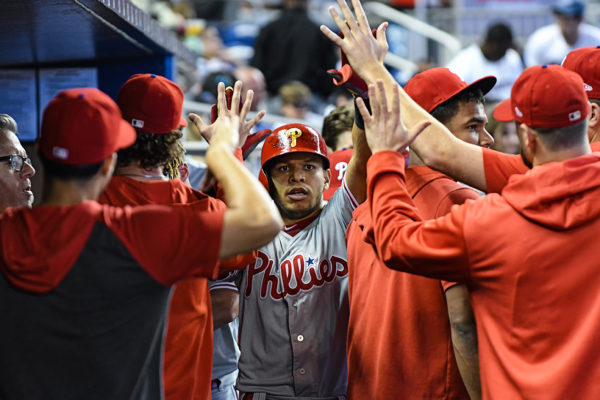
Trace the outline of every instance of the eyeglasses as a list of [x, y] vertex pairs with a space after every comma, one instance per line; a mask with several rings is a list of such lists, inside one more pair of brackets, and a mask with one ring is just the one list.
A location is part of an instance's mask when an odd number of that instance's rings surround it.
[[23, 170], [25, 163], [26, 163], [31, 166], [32, 166], [32, 162], [30, 158], [28, 157], [23, 157], [19, 155], [13, 154], [12, 155], [4, 156], [0, 157], [0, 161], [6, 161], [8, 160], [10, 162], [11, 166], [16, 172], [20, 172]]

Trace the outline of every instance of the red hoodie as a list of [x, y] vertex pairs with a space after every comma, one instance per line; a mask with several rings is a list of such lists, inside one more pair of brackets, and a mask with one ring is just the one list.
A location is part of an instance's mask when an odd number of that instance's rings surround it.
[[454, 207], [446, 217], [422, 222], [412, 204], [405, 187], [403, 158], [395, 152], [381, 152], [373, 155], [368, 163], [368, 197], [375, 226], [375, 241], [380, 259], [389, 267], [440, 279], [462, 281], [468, 284], [477, 324], [483, 397], [487, 399], [600, 399], [600, 364], [597, 359], [600, 351], [600, 275], [593, 245], [600, 229], [600, 154], [590, 154], [560, 163], [550, 163], [536, 167], [525, 174], [512, 177], [501, 197], [495, 194]]
[[[526, 173], [530, 168], [525, 165], [522, 159], [521, 155], [517, 155], [507, 154], [486, 148], [482, 148], [486, 185], [488, 193], [500, 193], [505, 186], [512, 175]], [[600, 142], [593, 142], [591, 146], [592, 151], [600, 151]]]
[[160, 398], [163, 392], [160, 371], [162, 340], [166, 324], [166, 313], [172, 283], [190, 276], [217, 277], [222, 224], [224, 212], [200, 212], [192, 209], [155, 206], [116, 208], [88, 201], [72, 206], [49, 206], [6, 210], [0, 217], [0, 240], [2, 244], [0, 260], [0, 355], [0, 397], [17, 399]]
[[[192, 278], [177, 283], [170, 303], [167, 333], [165, 340], [163, 379], [166, 399], [209, 399], [211, 395], [211, 387], [213, 340], [212, 314], [208, 283], [207, 278]], [[179, 180], [141, 182], [115, 175], [98, 201], [118, 206], [131, 205], [158, 204], [209, 211], [224, 211], [226, 207], [222, 201], [210, 197], [187, 186]], [[254, 254], [249, 254], [222, 261], [219, 265], [221, 272], [233, 269], [240, 269], [254, 261]]]

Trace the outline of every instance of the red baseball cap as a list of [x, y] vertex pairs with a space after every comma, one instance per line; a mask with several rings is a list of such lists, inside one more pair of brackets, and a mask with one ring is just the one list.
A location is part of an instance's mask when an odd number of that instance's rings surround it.
[[409, 80], [404, 88], [405, 92], [417, 103], [428, 112], [432, 111], [438, 106], [460, 93], [470, 89], [480, 89], [483, 95], [487, 94], [493, 87], [497, 80], [494, 76], [487, 76], [468, 84], [462, 80], [459, 76], [452, 72], [447, 68], [432, 68], [415, 75]]
[[574, 50], [568, 53], [562, 63], [563, 68], [576, 72], [581, 76], [584, 82], [584, 87], [588, 97], [592, 99], [600, 99], [600, 46], [593, 46], [589, 47], [585, 47]]
[[76, 88], [62, 91], [48, 104], [43, 113], [41, 129], [41, 135], [39, 144], [41, 153], [46, 159], [67, 165], [80, 165], [97, 163], [103, 161], [116, 151], [130, 146], [136, 141], [136, 131], [122, 117], [119, 107], [109, 96], [95, 88]]
[[492, 114], [494, 118], [498, 121], [503, 122], [511, 122], [516, 120], [512, 112], [511, 107], [511, 98], [504, 100], [497, 105], [494, 110]]
[[128, 121], [135, 128], [144, 132], [156, 134], [165, 134], [170, 133], [182, 126], [187, 126], [187, 122], [182, 116], [182, 111], [184, 96], [182, 89], [175, 83], [168, 79], [159, 75], [151, 74], [136, 74], [129, 78], [120, 89], [117, 98], [117, 102], [123, 114], [124, 119]]
[[493, 115], [497, 120], [506, 122], [515, 120], [532, 127], [541, 128], [558, 128], [573, 125], [585, 119], [589, 113], [589, 106], [582, 78], [576, 73], [557, 65], [543, 65], [531, 67], [525, 70], [515, 82], [511, 92], [511, 99], [501, 102], [494, 111]]
[[349, 162], [353, 154], [353, 148], [349, 148], [347, 149], [339, 150], [332, 153], [328, 156], [330, 163], [331, 177], [329, 187], [328, 189], [324, 191], [323, 196], [324, 200], [329, 200], [335, 192], [342, 184], [342, 180], [344, 177]]

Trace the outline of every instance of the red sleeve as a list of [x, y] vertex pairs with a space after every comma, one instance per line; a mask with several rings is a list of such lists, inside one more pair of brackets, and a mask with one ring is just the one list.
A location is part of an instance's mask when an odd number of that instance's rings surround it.
[[152, 277], [162, 284], [170, 285], [183, 278], [193, 276], [199, 276], [216, 279], [218, 274], [219, 256], [224, 215], [225, 211], [198, 211], [188, 207], [173, 207], [150, 205], [146, 206], [117, 208], [107, 207], [103, 215], [104, 222], [124, 244], [135, 259]]
[[485, 148], [482, 148], [483, 152], [483, 160], [487, 191], [489, 193], [500, 193], [507, 183], [510, 176], [516, 174], [521, 174], [526, 173], [529, 169], [524, 163], [521, 156], [502, 153], [497, 151]]
[[[225, 194], [223, 189], [221, 185], [217, 181], [215, 189], [216, 194], [215, 196], [216, 198], [225, 202]], [[234, 157], [239, 160], [243, 165], [244, 163], [242, 150], [239, 146], [235, 151], [234, 153]]]
[[[257, 251], [252, 251], [252, 252], [245, 254], [238, 255], [230, 258], [225, 259], [220, 261], [219, 266], [219, 278], [225, 276], [232, 271], [241, 269], [250, 264], [252, 264], [256, 261], [257, 255]], [[208, 197], [209, 205], [209, 210], [214, 211], [223, 211], [227, 208], [223, 201]]]
[[[436, 217], [440, 217], [445, 215], [449, 213], [453, 205], [462, 204], [468, 200], [476, 200], [481, 197], [479, 194], [472, 189], [467, 187], [463, 187], [450, 191], [444, 199], [440, 203], [438, 209], [436, 213]], [[460, 283], [457, 282], [441, 280], [441, 284], [445, 292], [450, 288]]]
[[439, 279], [454, 281], [463, 281], [469, 279], [469, 267], [462, 227], [464, 219], [465, 207], [459, 206], [453, 207], [450, 213], [438, 219], [422, 221], [406, 189], [404, 173], [404, 157], [399, 153], [388, 151], [377, 153], [371, 156], [367, 165], [367, 193], [371, 208], [371, 215], [374, 223], [375, 241], [379, 259], [391, 268]]

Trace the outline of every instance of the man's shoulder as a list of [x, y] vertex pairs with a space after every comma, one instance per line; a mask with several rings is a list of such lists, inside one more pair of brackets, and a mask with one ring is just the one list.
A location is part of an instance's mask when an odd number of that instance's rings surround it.
[[457, 184], [454, 180], [448, 176], [427, 166], [421, 165], [416, 166], [409, 166], [405, 171], [407, 190], [412, 197], [426, 186], [436, 181], [443, 180], [442, 182], [446, 182], [449, 184]]
[[525, 47], [528, 47], [532, 45], [540, 45], [541, 43], [550, 42], [554, 40], [560, 33], [560, 31], [557, 24], [552, 24], [550, 25], [542, 26], [533, 32], [529, 37], [526, 43]]
[[600, 28], [597, 27], [586, 23], [582, 23], [580, 26], [580, 32], [582, 36], [584, 35], [588, 37], [587, 39], [589, 39], [594, 40], [596, 44], [600, 39]]

